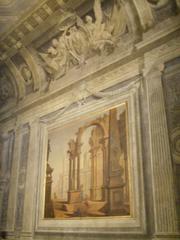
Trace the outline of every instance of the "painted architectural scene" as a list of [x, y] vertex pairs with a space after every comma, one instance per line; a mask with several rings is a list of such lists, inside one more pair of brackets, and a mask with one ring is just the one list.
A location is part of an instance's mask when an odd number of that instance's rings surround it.
[[129, 192], [128, 149], [127, 112], [127, 106], [124, 104], [108, 110], [88, 119], [77, 121], [62, 128], [57, 129], [49, 133], [47, 156], [46, 179], [45, 200], [44, 217], [48, 218], [67, 219], [71, 218], [90, 217], [121, 216], [125, 216], [130, 215]]

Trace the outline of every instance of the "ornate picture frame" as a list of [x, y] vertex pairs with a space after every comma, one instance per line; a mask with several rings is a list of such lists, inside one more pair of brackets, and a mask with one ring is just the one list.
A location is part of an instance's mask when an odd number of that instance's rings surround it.
[[[120, 90], [118, 89], [112, 94], [107, 93], [101, 98], [88, 98], [86, 102], [81, 105], [74, 103], [70, 108], [65, 111], [61, 110], [51, 115], [49, 114], [41, 118], [40, 127], [40, 141], [39, 162], [38, 193], [38, 199], [36, 219], [36, 232], [47, 232], [67, 234], [71, 232], [81, 234], [102, 234], [123, 233], [132, 234], [136, 233], [141, 234], [145, 234], [146, 230], [145, 219], [144, 192], [141, 147], [140, 119], [139, 102], [139, 91], [140, 81], [134, 81]], [[47, 199], [48, 186], [47, 181], [52, 182], [53, 178], [52, 173], [54, 169], [47, 161], [50, 158], [46, 156], [51, 154], [48, 149], [50, 147], [49, 140], [52, 139], [53, 133], [56, 134], [62, 129], [66, 132], [66, 128], [70, 129], [72, 125], [81, 125], [82, 119], [92, 119], [96, 119], [97, 120], [99, 116], [113, 109], [120, 109], [125, 106], [127, 118], [127, 131], [128, 141], [127, 145], [128, 151], [128, 170], [130, 195], [129, 200], [130, 206], [130, 210], [129, 214], [110, 214], [107, 216], [93, 216], [87, 214], [83, 215], [82, 206], [71, 211], [68, 204], [73, 203], [75, 197], [76, 201], [81, 198], [81, 191], [73, 196], [68, 196], [68, 190], [66, 193], [66, 202], [63, 207], [69, 217], [67, 218], [50, 216], [46, 215]], [[57, 198], [56, 194], [51, 198]], [[92, 204], [87, 201], [83, 203]], [[52, 192], [49, 196], [52, 196]], [[111, 196], [113, 193], [112, 189]]]

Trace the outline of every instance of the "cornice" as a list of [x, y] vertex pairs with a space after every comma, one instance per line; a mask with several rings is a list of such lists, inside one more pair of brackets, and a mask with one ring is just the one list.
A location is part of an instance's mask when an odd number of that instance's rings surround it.
[[[95, 68], [91, 66], [97, 65], [96, 60], [92, 59], [91, 63], [88, 64], [87, 69], [95, 69], [87, 73], [86, 68], [83, 72], [81, 76], [80, 74], [81, 70], [72, 69], [71, 73], [64, 78], [63, 77], [61, 82], [54, 82], [50, 89], [48, 93], [38, 93], [33, 96], [30, 96], [17, 104], [15, 108], [12, 109], [6, 113], [2, 114], [0, 118], [0, 123], [12, 119], [20, 114], [25, 114], [30, 111], [34, 112], [34, 110], [39, 106], [44, 106], [51, 101], [51, 102], [56, 101], [56, 98], [63, 97], [65, 93], [71, 91], [75, 91], [71, 89], [76, 89], [77, 84], [84, 82], [87, 82], [91, 87], [93, 84], [100, 85], [103, 81], [103, 86], [107, 88], [116, 84], [121, 83], [138, 76], [146, 76], [145, 72], [149, 72], [155, 66], [161, 62], [165, 62], [174, 57], [176, 57], [180, 54], [179, 50], [179, 38], [175, 39], [172, 38], [172, 40], [165, 41], [154, 48], [154, 44], [150, 44], [147, 52], [147, 46], [141, 49], [129, 51], [125, 50], [122, 55], [118, 55], [102, 65]], [[143, 67], [142, 60], [145, 62]], [[146, 58], [143, 60], [142, 58]], [[180, 38], [180, 31], [179, 36]], [[40, 108], [41, 113], [41, 107]]]
[[72, 0], [64, 2], [63, 0], [41, 0], [33, 9], [25, 13], [18, 22], [7, 31], [0, 36], [0, 51], [1, 59], [0, 57], [1, 62], [14, 55], [22, 45], [25, 46], [29, 44], [36, 39], [45, 32], [49, 29], [58, 24], [63, 20], [71, 16], [65, 9], [75, 9], [85, 2], [85, 0], [72, 1]]
[[5, 7], [13, 4], [16, 0], [1, 0], [0, 5], [0, 7]]

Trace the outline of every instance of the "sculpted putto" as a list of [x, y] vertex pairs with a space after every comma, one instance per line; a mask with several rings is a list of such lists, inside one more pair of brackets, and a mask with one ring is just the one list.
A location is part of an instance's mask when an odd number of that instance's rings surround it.
[[125, 15], [125, 11], [122, 5], [121, 0], [115, 0], [111, 10], [108, 14], [102, 11], [101, 0], [94, 0], [94, 13], [95, 19], [89, 15], [85, 16], [84, 20], [77, 16], [75, 25], [61, 29], [62, 35], [58, 38], [54, 38], [51, 43], [51, 44], [45, 53], [39, 53], [39, 55], [43, 61], [42, 62], [43, 67], [51, 79], [57, 79], [63, 76], [67, 71], [71, 67], [75, 65], [81, 65], [86, 63], [86, 59], [94, 54], [98, 53], [99, 55], [104, 54], [108, 54], [113, 51], [120, 36], [125, 32], [127, 24]]

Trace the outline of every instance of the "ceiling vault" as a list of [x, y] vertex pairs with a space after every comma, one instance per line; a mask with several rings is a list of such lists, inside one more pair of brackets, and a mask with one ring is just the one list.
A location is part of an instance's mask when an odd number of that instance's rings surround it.
[[[124, 61], [140, 54], [148, 47], [153, 47], [154, 42], [162, 41], [166, 41], [166, 36], [173, 36], [173, 34], [179, 34], [180, 29], [179, 22], [179, 18], [180, 0], [159, 0], [155, 1], [147, 0], [114, 0], [110, 1], [104, 0], [96, 0], [92, 1], [88, 0], [43, 0], [39, 1], [33, 0], [31, 5], [24, 6], [24, 12], [18, 20], [13, 23], [10, 22], [8, 28], [4, 31], [0, 32], [0, 94], [4, 88], [5, 80], [13, 85], [15, 94], [9, 93], [3, 95], [3, 99], [0, 98], [0, 105], [3, 110], [8, 104], [8, 99], [14, 97], [17, 101], [14, 102], [24, 101], [32, 96], [36, 99], [36, 95], [46, 92], [50, 95], [50, 86], [55, 80], [64, 79], [63, 81], [67, 81], [68, 74], [75, 67], [85, 69], [89, 62], [94, 57], [111, 55], [119, 61], [122, 60], [121, 52], [127, 51]], [[13, 15], [13, 10], [10, 15], [7, 11], [17, 8], [18, 4], [16, 0], [6, 0], [0, 2], [0, 28], [8, 18], [16, 19], [16, 14]], [[7, 15], [4, 13], [6, 8]]]

